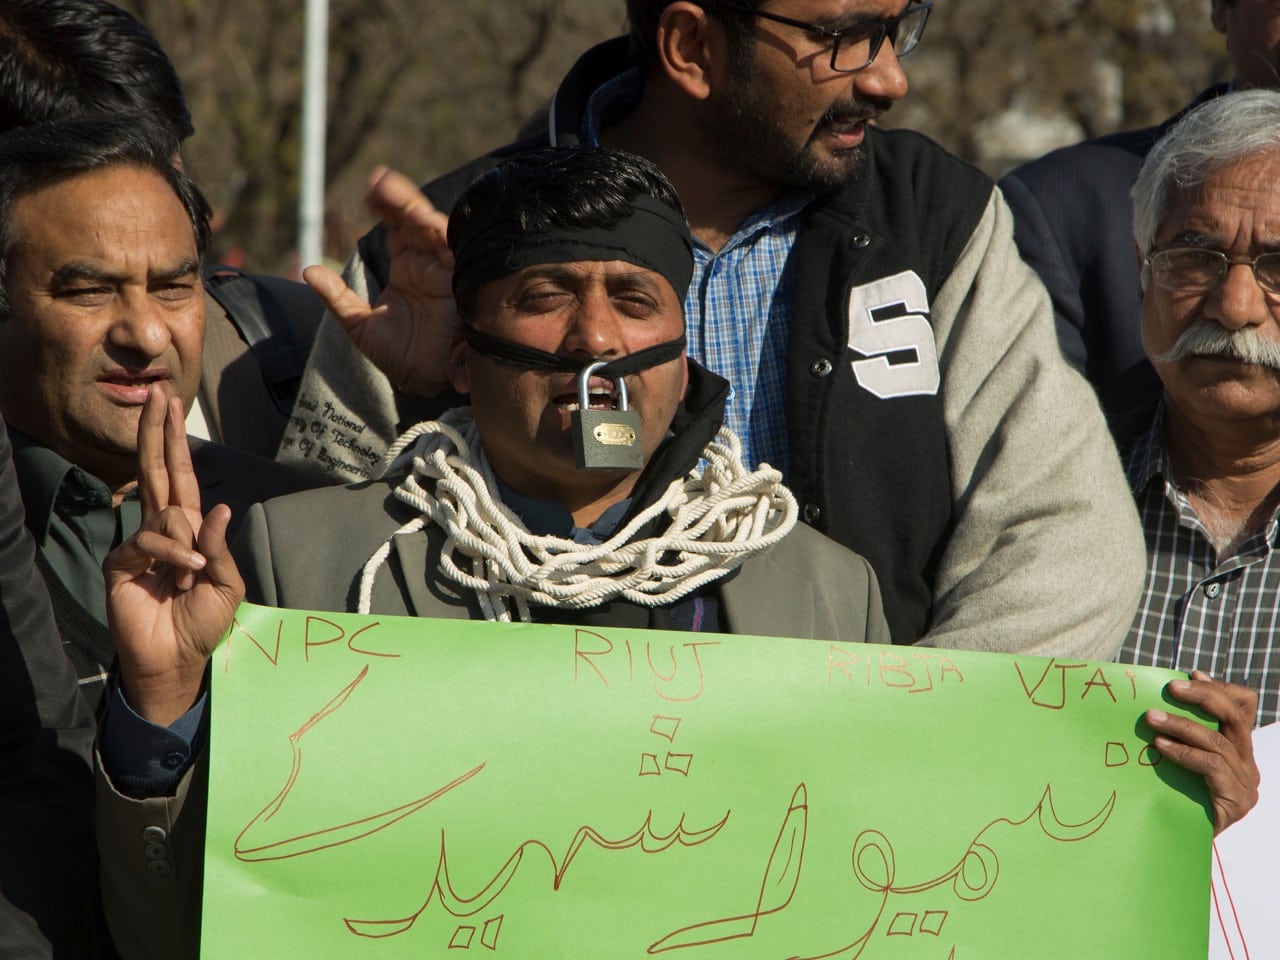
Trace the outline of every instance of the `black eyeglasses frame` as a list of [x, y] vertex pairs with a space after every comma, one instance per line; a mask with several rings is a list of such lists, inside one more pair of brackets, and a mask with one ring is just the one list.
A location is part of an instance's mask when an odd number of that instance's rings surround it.
[[[916, 43], [898, 56], [905, 56], [914, 49], [923, 33], [930, 12], [933, 8], [933, 2], [911, 3], [899, 14], [890, 18], [868, 21], [849, 28], [834, 30], [823, 26], [760, 10], [741, 0], [708, 0], [706, 6], [723, 8], [801, 29], [809, 33], [832, 41], [830, 68], [834, 73], [853, 74], [866, 69], [874, 63], [890, 31], [905, 19], [923, 14], [924, 19], [920, 25]], [[844, 41], [870, 39], [867, 62], [851, 69], [836, 66], [841, 46]]]

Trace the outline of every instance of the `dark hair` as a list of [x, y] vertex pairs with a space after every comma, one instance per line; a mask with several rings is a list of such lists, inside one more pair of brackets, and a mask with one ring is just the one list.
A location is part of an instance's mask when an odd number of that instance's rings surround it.
[[181, 142], [195, 131], [177, 72], [153, 35], [132, 15], [105, 0], [0, 0], [0, 132], [23, 126], [121, 112], [144, 113], [170, 128], [174, 139]]
[[202, 257], [210, 240], [210, 207], [196, 185], [172, 163], [179, 143], [167, 128], [154, 123], [147, 115], [120, 115], [35, 125], [12, 130], [0, 136], [0, 320], [8, 316], [7, 283], [7, 264], [18, 239], [11, 229], [11, 211], [15, 202], [28, 194], [87, 173], [116, 166], [131, 166], [150, 170], [162, 177], [182, 204], [190, 220], [198, 253]]
[[[630, 48], [633, 61], [643, 72], [657, 63], [656, 33], [661, 14], [673, 0], [626, 0], [627, 15], [630, 26]], [[708, 14], [724, 23], [729, 46], [730, 63], [740, 71], [751, 62], [753, 40], [749, 20], [751, 15], [735, 9], [721, 7], [712, 0], [695, 0]], [[762, 0], [742, 0], [752, 7], [759, 6]]]
[[[448, 242], [455, 254], [458, 242], [472, 216], [510, 216], [525, 235], [546, 227], [585, 229], [612, 226], [632, 216], [634, 200], [643, 196], [652, 197], [683, 216], [683, 210], [674, 186], [654, 164], [641, 157], [618, 150], [581, 146], [546, 147], [518, 154], [486, 172], [465, 190], [449, 217]], [[471, 316], [471, 297], [462, 297], [457, 306], [463, 318]]]

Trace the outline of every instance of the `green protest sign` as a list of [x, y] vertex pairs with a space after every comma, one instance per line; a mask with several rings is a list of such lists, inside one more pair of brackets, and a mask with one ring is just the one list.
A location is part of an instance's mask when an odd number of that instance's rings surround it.
[[666, 957], [676, 960], [736, 958], [1197, 958], [1207, 955], [1210, 831], [1201, 782], [1148, 750], [1141, 714], [1149, 706], [1178, 709], [1161, 696], [1170, 671], [1025, 657], [732, 636], [304, 613], [244, 606], [214, 660], [203, 957]]

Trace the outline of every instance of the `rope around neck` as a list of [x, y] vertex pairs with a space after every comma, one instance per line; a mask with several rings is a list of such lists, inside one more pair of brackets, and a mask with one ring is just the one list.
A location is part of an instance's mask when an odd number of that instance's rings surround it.
[[[707, 467], [700, 473], [672, 481], [662, 496], [604, 543], [593, 546], [531, 533], [498, 496], [496, 482], [467, 407], [411, 428], [386, 452], [381, 473], [409, 467], [393, 494], [420, 514], [388, 537], [362, 569], [358, 611], [370, 613], [374, 576], [388, 557], [394, 537], [419, 533], [431, 522], [446, 532], [439, 568], [448, 579], [475, 592], [486, 620], [510, 621], [514, 615], [528, 622], [530, 604], [569, 609], [589, 609], [619, 597], [646, 608], [669, 604], [730, 573], [751, 556], [775, 544], [795, 526], [798, 510], [794, 497], [781, 482], [781, 473], [765, 464], [752, 473], [742, 464], [740, 440], [724, 427], [702, 453]], [[633, 540], [640, 530], [661, 514], [670, 520], [660, 535]]]

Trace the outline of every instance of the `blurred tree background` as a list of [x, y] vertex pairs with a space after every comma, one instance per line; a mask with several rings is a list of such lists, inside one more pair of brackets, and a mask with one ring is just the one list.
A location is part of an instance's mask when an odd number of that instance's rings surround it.
[[[565, 71], [586, 47], [625, 29], [621, 0], [498, 0], [474, 5], [435, 0], [330, 0], [329, 91], [327, 146], [327, 253], [342, 260], [371, 221], [361, 202], [365, 177], [374, 164], [388, 163], [424, 181], [487, 149], [508, 141], [523, 122], [545, 105]], [[905, 64], [913, 89], [884, 122], [919, 129], [961, 155], [997, 174], [1013, 162], [1088, 136], [1159, 121], [1227, 71], [1222, 40], [1208, 25], [1208, 0], [937, 0], [924, 42]], [[216, 256], [266, 272], [293, 273], [300, 139], [303, 0], [114, 0], [146, 22], [163, 44], [183, 78], [198, 132], [183, 152], [188, 166], [219, 214]]]
[[1053, 147], [1118, 130], [1155, 124], [1181, 108], [1208, 84], [1229, 77], [1224, 40], [1209, 24], [1209, 0], [952, 0], [937, 0], [922, 44], [906, 63], [913, 89], [890, 116], [890, 122], [924, 131], [958, 154], [997, 174], [1018, 161], [1042, 154]]

